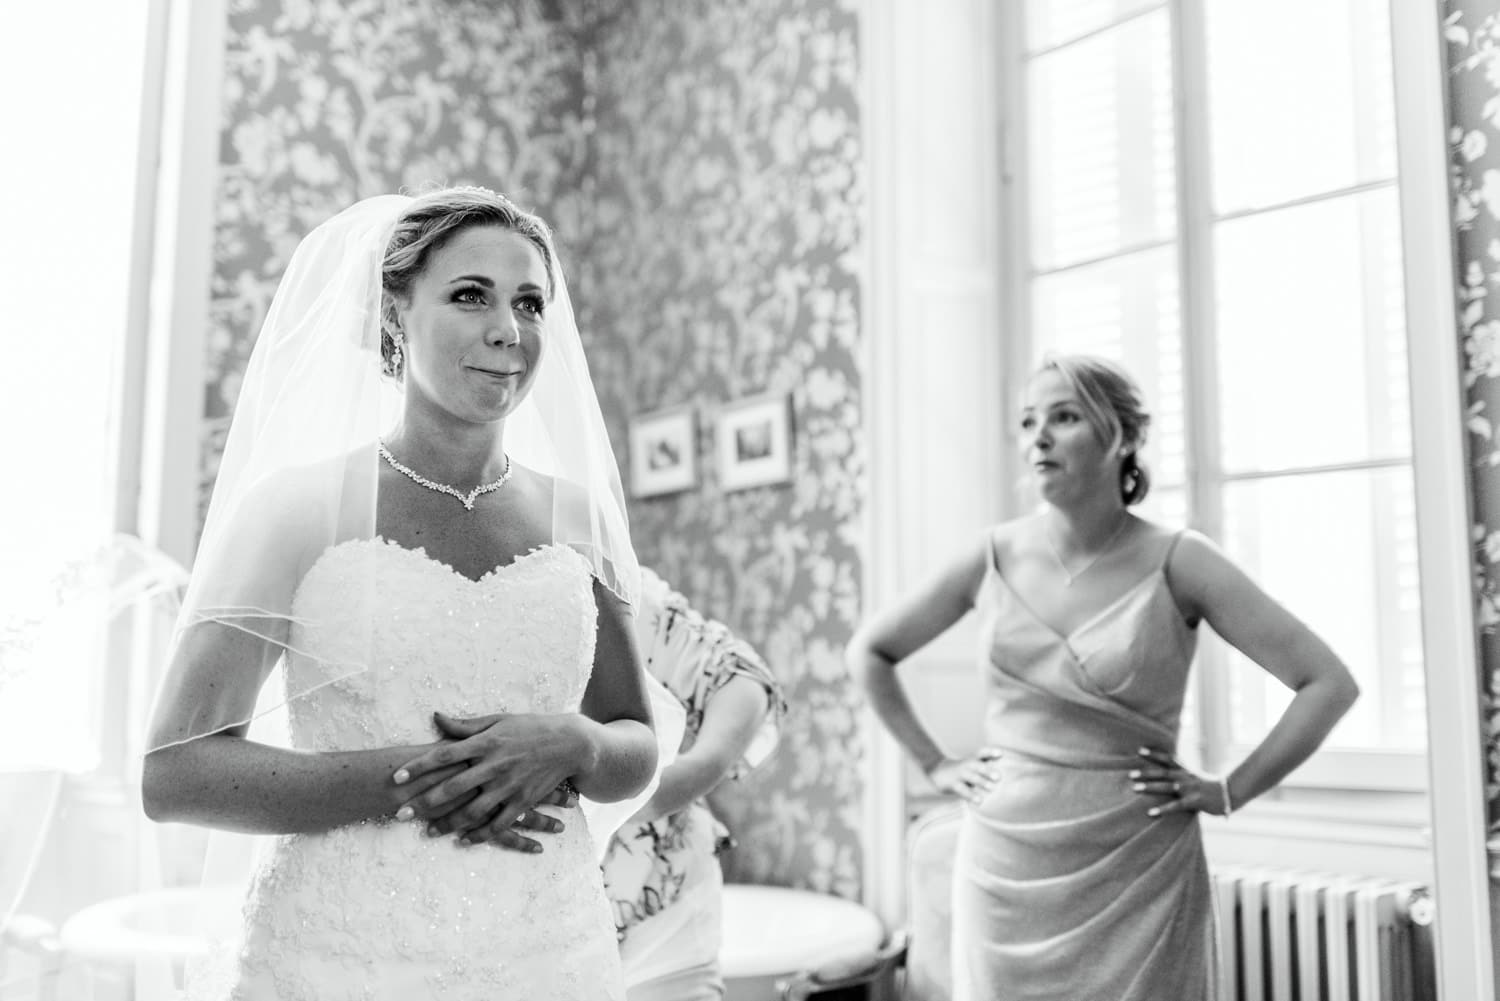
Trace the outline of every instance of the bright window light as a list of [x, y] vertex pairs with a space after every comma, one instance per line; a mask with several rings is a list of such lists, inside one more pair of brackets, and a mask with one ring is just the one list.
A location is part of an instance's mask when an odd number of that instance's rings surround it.
[[[1205, 529], [1271, 593], [1328, 641], [1356, 674], [1365, 695], [1330, 737], [1329, 751], [1419, 753], [1426, 745], [1403, 277], [1390, 34], [1386, 0], [1187, 0], [1181, 5], [1123, 0], [1032, 0], [1026, 7], [1024, 194], [1030, 214], [1024, 262], [1033, 355], [1057, 349], [1115, 356], [1137, 375], [1156, 416], [1145, 455], [1157, 478], [1144, 514]], [[1208, 684], [1196, 690], [1213, 704], [1191, 707], [1212, 759], [1227, 764], [1262, 737], [1289, 698], [1283, 686], [1210, 638]], [[1201, 59], [1180, 59], [1178, 15], [1189, 8], [1202, 16]], [[1206, 99], [1207, 136], [1185, 136], [1176, 107]], [[1384, 777], [1322, 774], [1377, 789]], [[1346, 754], [1330, 768], [1363, 768]]]
[[147, 32], [148, 0], [94, 0], [77, 4], [8, 4], [0, 42], [0, 134], [6, 137], [6, 155], [0, 158], [0, 189], [6, 197], [4, 238], [0, 240], [0, 273], [5, 291], [5, 335], [0, 353], [0, 407], [6, 433], [6, 489], [0, 491], [0, 742], [0, 771], [44, 767], [88, 768], [97, 754], [97, 726], [79, 715], [81, 694], [98, 690], [99, 640], [88, 628], [37, 629], [69, 592], [70, 567], [94, 554], [113, 529], [116, 503], [117, 390], [126, 331]]

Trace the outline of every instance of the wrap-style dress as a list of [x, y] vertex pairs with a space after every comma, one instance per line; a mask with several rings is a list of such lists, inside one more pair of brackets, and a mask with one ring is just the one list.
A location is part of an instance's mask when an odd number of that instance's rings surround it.
[[965, 809], [954, 876], [954, 1001], [1212, 1001], [1216, 990], [1215, 924], [1210, 883], [1197, 814], [1173, 812], [1154, 819], [1146, 814], [1153, 801], [1132, 790], [1128, 772], [1141, 766], [1140, 747], [1174, 750], [1196, 635], [1179, 610], [1168, 587], [1165, 565], [1179, 536], [1172, 537], [1153, 571], [1066, 636], [1041, 621], [1002, 576], [993, 546], [975, 606], [981, 617], [986, 743], [1000, 749], [999, 781], [982, 801]]

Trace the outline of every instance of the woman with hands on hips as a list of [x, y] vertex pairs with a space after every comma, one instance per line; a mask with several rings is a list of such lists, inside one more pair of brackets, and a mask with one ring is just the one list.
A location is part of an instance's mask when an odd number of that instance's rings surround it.
[[[657, 747], [629, 611], [640, 583], [617, 476], [550, 232], [540, 219], [485, 188], [449, 188], [422, 195], [368, 198], [320, 225], [298, 246], [267, 315], [241, 390], [145, 760], [142, 793], [152, 818], [276, 835], [248, 888], [239, 942], [227, 950], [226, 997], [254, 999], [623, 998], [623, 981], [594, 838], [575, 794], [633, 813], [656, 765]], [[292, 747], [276, 747], [253, 739], [257, 704], [285, 703]]]
[[[1088, 356], [1064, 355], [1046, 359], [1029, 381], [1019, 421], [1021, 451], [1043, 503], [1040, 512], [997, 525], [925, 587], [865, 624], [848, 647], [850, 665], [885, 725], [941, 789], [967, 798], [955, 867], [952, 970], [955, 1001], [997, 998], [1060, 1001], [1136, 1001], [1215, 998], [1215, 924], [1197, 813], [1227, 815], [1271, 788], [1313, 753], [1358, 695], [1351, 673], [1321, 639], [1262, 590], [1204, 536], [1143, 520], [1128, 509], [1145, 498], [1150, 482], [1139, 456], [1149, 421], [1135, 381], [1115, 363]], [[1292, 689], [1292, 702], [1262, 742], [1225, 777], [1200, 776], [1175, 759], [1180, 713], [1200, 622]], [[986, 750], [967, 759], [951, 760], [917, 719], [895, 673], [895, 666], [974, 609], [981, 615]]]

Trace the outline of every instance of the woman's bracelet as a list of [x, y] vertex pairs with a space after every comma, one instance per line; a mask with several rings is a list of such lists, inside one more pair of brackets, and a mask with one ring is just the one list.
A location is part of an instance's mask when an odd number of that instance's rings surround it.
[[1223, 800], [1224, 810], [1222, 815], [1226, 818], [1230, 816], [1233, 811], [1233, 806], [1229, 790], [1228, 780], [1228, 776], [1220, 776], [1217, 780], [1221, 790]]

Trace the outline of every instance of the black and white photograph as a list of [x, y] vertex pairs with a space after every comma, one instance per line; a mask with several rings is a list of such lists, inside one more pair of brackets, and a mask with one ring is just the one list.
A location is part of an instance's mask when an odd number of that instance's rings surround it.
[[695, 486], [698, 479], [696, 410], [691, 406], [679, 406], [640, 414], [631, 419], [629, 429], [630, 451], [630, 492], [634, 498], [645, 498], [682, 491]]
[[0, 309], [0, 429], [0, 1001], [1500, 1001], [1500, 0], [16, 0], [0, 4]]
[[717, 415], [716, 446], [720, 487], [728, 491], [788, 482], [792, 475], [793, 450], [790, 395], [783, 393], [772, 393], [743, 398], [724, 405]]

